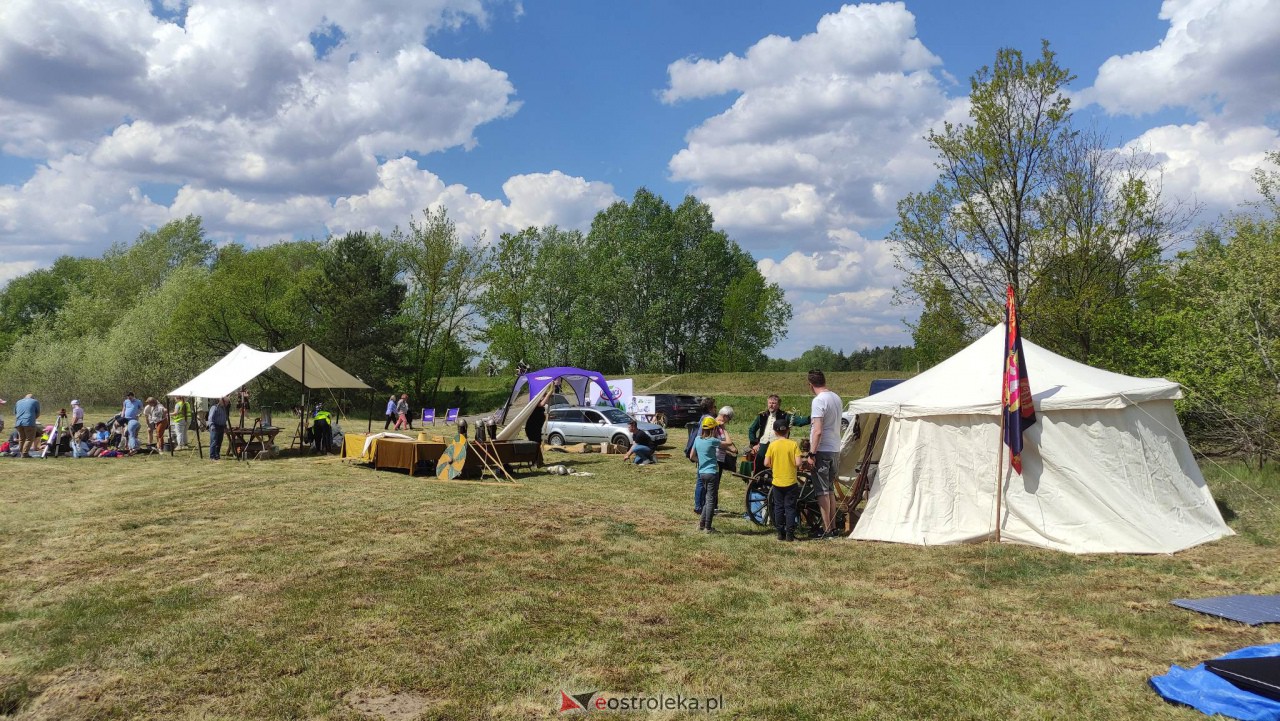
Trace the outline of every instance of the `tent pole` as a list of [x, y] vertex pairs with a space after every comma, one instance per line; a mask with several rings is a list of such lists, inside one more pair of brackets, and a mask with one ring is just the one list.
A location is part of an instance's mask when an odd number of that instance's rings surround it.
[[1001, 415], [1000, 430], [998, 434], [998, 468], [996, 490], [995, 542], [1001, 542], [1001, 526], [1004, 467], [1004, 442], [1006, 415], [1002, 406]]
[[369, 393], [370, 404], [369, 409], [369, 417], [367, 433], [372, 434], [372, 425], [374, 414], [376, 410], [376, 397], [372, 389], [371, 389]]
[[204, 460], [204, 455], [198, 417], [196, 413], [194, 401], [194, 397], [188, 397], [188, 411], [189, 421], [194, 430], [196, 438], [196, 449], [201, 460]]
[[299, 425], [295, 437], [299, 444], [300, 454], [305, 448], [305, 416], [308, 411], [307, 406], [307, 391], [305, 374], [306, 364], [306, 344], [301, 344], [302, 361], [301, 378], [302, 391], [301, 398], [301, 410], [299, 416]]

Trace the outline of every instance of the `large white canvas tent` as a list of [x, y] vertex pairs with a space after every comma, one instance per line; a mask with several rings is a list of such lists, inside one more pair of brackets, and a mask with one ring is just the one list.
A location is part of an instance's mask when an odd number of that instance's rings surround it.
[[851, 429], [845, 434], [840, 474], [850, 475], [866, 447], [871, 428], [880, 420], [877, 443], [871, 458], [879, 463], [865, 509], [851, 538], [931, 545], [985, 540], [995, 536], [998, 450], [1005, 455], [1005, 490], [999, 522], [1001, 540], [1073, 552], [1169, 553], [1231, 535], [1205, 483], [1178, 422], [1172, 401], [1182, 396], [1178, 384], [1165, 380], [1127, 377], [1071, 361], [1022, 339], [1038, 422], [1025, 431], [1021, 475], [1011, 472], [1000, 437], [1002, 359], [1004, 355], [1004, 326], [1000, 324], [970, 346], [930, 370], [885, 391], [849, 404], [858, 415], [859, 440]]
[[283, 352], [264, 352], [240, 344], [210, 368], [181, 386], [169, 392], [169, 396], [216, 398], [228, 396], [257, 376], [274, 367], [298, 381], [306, 388], [371, 389], [364, 383], [304, 344]]

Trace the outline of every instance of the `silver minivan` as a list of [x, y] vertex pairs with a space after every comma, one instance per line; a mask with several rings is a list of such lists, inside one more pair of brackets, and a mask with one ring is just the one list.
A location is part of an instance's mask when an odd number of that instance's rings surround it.
[[[580, 406], [549, 407], [543, 435], [549, 445], [563, 445], [567, 443], [610, 443], [627, 446], [631, 445], [631, 437], [628, 430], [628, 424], [632, 419], [628, 414], [616, 408], [601, 406], [588, 407]], [[646, 432], [653, 440], [655, 448], [666, 442], [666, 432], [661, 426], [640, 420], [637, 427]]]

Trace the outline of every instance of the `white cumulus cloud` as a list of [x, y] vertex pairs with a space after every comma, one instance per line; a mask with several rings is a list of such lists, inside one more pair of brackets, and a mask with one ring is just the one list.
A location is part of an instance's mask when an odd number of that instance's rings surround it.
[[820, 19], [814, 31], [797, 39], [765, 36], [741, 55], [730, 54], [718, 59], [682, 59], [668, 66], [669, 83], [662, 97], [667, 103], [734, 92], [731, 106], [689, 131], [686, 147], [675, 154], [668, 165], [673, 179], [688, 181], [715, 212], [717, 220], [750, 250], [772, 252], [792, 247], [814, 252], [830, 247], [832, 230], [871, 228], [891, 221], [897, 198], [926, 184], [936, 173], [924, 135], [945, 118], [963, 111], [963, 104], [947, 98], [941, 81], [933, 71], [941, 61], [915, 37], [915, 18], [902, 3], [849, 5]]
[[766, 279], [788, 289], [799, 291], [826, 290], [848, 288], [875, 288], [891, 290], [899, 279], [899, 272], [895, 269], [893, 252], [886, 241], [866, 241], [856, 237], [847, 239], [836, 249], [809, 253], [793, 252], [778, 260], [766, 258], [758, 261], [757, 267]]
[[1280, 130], [1264, 126], [1226, 127], [1221, 123], [1202, 121], [1197, 123], [1153, 128], [1129, 143], [1126, 148], [1152, 153], [1161, 161], [1163, 188], [1167, 195], [1205, 204], [1208, 213], [1218, 213], [1234, 209], [1243, 201], [1255, 198], [1257, 194], [1252, 175], [1255, 169], [1264, 166], [1266, 152], [1280, 149]]
[[[493, 234], [544, 222], [584, 228], [596, 211], [616, 199], [611, 186], [553, 171], [513, 176], [502, 186], [507, 199], [488, 199], [422, 169], [415, 158], [452, 148], [473, 148], [478, 126], [513, 115], [520, 106], [508, 74], [478, 59], [441, 57], [428, 46], [432, 31], [489, 21], [483, 0], [281, 0], [267, 4], [226, 0], [11, 0], [0, 4], [0, 152], [37, 160], [36, 171], [24, 182], [0, 187], [0, 245], [9, 261], [47, 262], [60, 253], [95, 254], [112, 241], [130, 239], [143, 229], [189, 214], [200, 215], [212, 235], [260, 240], [400, 225], [425, 208], [446, 205], [467, 234]], [[168, 188], [173, 200], [157, 203], [143, 189]]]
[[1093, 88], [1083, 95], [1113, 113], [1142, 114], [1170, 107], [1187, 107], [1205, 115], [1218, 113], [1255, 119], [1280, 110], [1280, 10], [1280, 4], [1271, 0], [1164, 0], [1158, 17], [1169, 22], [1169, 30], [1158, 45], [1150, 49], [1107, 59], [1099, 69]]

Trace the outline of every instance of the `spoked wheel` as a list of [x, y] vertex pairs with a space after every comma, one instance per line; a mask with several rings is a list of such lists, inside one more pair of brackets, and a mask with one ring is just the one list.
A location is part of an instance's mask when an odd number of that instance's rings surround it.
[[800, 472], [801, 488], [797, 498], [797, 530], [806, 529], [812, 536], [823, 529], [820, 509], [814, 486], [806, 472]]
[[[822, 517], [815, 486], [811, 480], [811, 474], [802, 471], [799, 475], [802, 485], [797, 502], [797, 527], [808, 530], [810, 534], [816, 535], [824, 529]], [[845, 507], [840, 499], [842, 491], [839, 480], [834, 485], [833, 491], [834, 509], [833, 528], [842, 530], [846, 528], [846, 515]]]
[[748, 483], [745, 495], [745, 514], [748, 519], [758, 526], [768, 526], [772, 524], [771, 511], [772, 471], [764, 470], [753, 477]]

